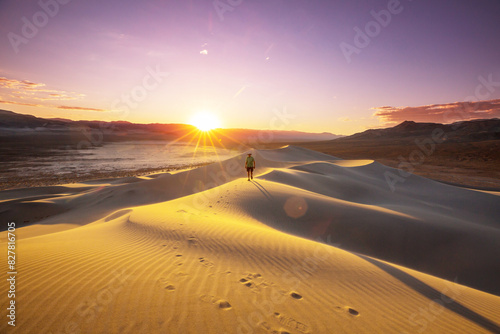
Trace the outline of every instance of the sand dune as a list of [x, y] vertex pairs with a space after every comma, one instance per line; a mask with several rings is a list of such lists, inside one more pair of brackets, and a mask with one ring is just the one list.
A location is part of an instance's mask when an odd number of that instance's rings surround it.
[[[412, 175], [393, 193], [386, 183], [383, 172], [395, 170], [369, 160], [345, 160], [297, 147], [289, 146], [278, 150], [252, 150], [258, 164], [254, 180], [248, 183], [243, 167], [244, 155], [189, 171], [115, 180], [105, 180], [72, 185], [15, 190], [0, 192], [0, 220], [28, 226], [17, 229], [18, 271], [16, 328], [8, 326], [5, 320], [0, 325], [1, 333], [372, 333], [500, 333], [500, 267], [497, 262], [500, 251], [500, 197], [495, 194], [450, 186]], [[5, 235], [2, 231], [2, 247], [6, 250]], [[1, 307], [5, 310], [8, 304], [3, 297]], [[1, 291], [8, 290], [4, 280]]]

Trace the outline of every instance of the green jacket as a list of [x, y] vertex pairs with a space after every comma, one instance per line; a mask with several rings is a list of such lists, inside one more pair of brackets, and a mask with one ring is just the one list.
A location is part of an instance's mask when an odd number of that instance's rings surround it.
[[248, 156], [246, 159], [245, 164], [246, 167], [254, 167], [255, 160], [252, 156]]

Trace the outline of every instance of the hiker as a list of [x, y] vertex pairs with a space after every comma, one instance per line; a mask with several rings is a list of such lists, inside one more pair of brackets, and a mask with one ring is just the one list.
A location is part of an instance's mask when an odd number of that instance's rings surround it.
[[248, 153], [248, 155], [245, 161], [245, 167], [247, 171], [248, 181], [250, 181], [250, 179], [253, 179], [253, 171], [255, 168], [255, 160], [252, 156], [252, 153]]

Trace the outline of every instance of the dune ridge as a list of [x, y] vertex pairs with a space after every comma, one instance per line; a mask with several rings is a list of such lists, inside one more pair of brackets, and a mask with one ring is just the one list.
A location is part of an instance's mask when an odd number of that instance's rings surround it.
[[500, 333], [498, 268], [500, 197], [493, 194], [450, 186], [412, 175], [393, 193], [385, 182], [383, 172], [396, 170], [369, 160], [344, 160], [298, 147], [289, 146], [276, 150], [252, 150], [257, 166], [254, 181], [248, 182], [243, 168], [244, 154], [224, 161], [189, 171], [122, 180], [105, 180], [74, 185], [15, 190], [0, 192], [0, 218], [17, 223], [19, 284], [17, 293], [18, 317], [15, 329], [8, 327], [5, 321], [0, 324], [0, 332], [25, 333], [282, 333]]

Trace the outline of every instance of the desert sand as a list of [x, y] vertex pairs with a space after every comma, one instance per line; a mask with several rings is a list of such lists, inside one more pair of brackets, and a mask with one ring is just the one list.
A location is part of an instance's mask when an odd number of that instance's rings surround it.
[[[0, 219], [4, 222], [15, 221], [17, 244], [16, 327], [9, 326], [5, 316], [8, 300], [2, 296], [3, 319], [0, 325], [1, 333], [373, 333], [500, 333], [500, 264], [500, 197], [498, 193], [478, 191], [443, 184], [415, 175], [406, 176], [392, 192], [386, 181], [385, 172], [399, 172], [371, 160], [344, 160], [302, 148], [290, 146], [273, 150], [252, 150], [257, 166], [253, 181], [247, 181], [243, 165], [246, 154], [192, 170], [47, 187], [0, 191]], [[1, 232], [2, 254], [6, 254], [6, 232]], [[9, 291], [6, 281], [2, 279], [1, 292]], [[7, 273], [6, 256], [2, 255], [3, 271]]]

